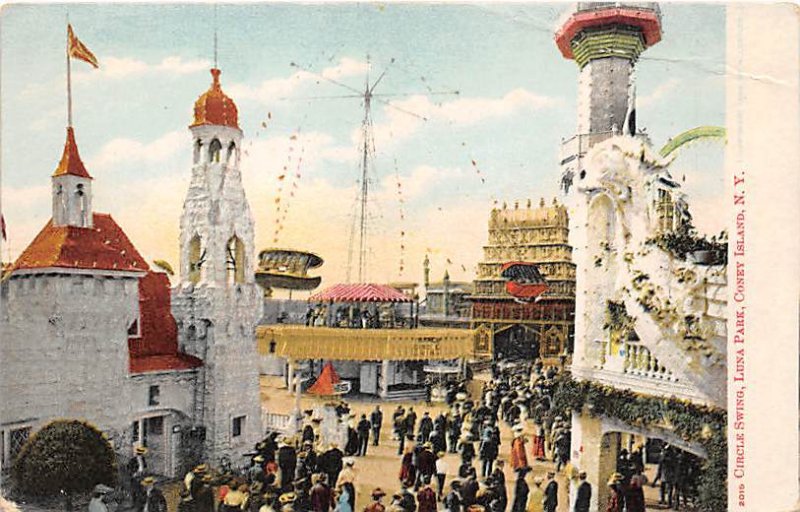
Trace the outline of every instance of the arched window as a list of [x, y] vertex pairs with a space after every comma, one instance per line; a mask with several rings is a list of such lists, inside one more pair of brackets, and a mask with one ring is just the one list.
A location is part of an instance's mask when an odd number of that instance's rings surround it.
[[220, 160], [220, 155], [222, 146], [219, 140], [215, 138], [211, 142], [209, 146], [209, 161], [212, 163], [218, 163]]
[[85, 193], [83, 184], [78, 184], [76, 188], [76, 193], [80, 219], [80, 226], [84, 227], [88, 226], [88, 215], [87, 198]]
[[195, 140], [194, 149], [194, 153], [193, 160], [195, 164], [199, 163], [202, 147], [202, 143], [200, 139]]
[[227, 151], [226, 159], [226, 163], [230, 163], [231, 162], [231, 158], [234, 157], [235, 159], [236, 150], [236, 146], [234, 142], [232, 141], [229, 145]]
[[188, 278], [191, 283], [196, 284], [200, 282], [202, 274], [201, 272], [203, 263], [205, 258], [205, 254], [202, 250], [202, 245], [200, 235], [195, 235], [190, 241], [188, 250], [189, 272]]
[[245, 282], [245, 250], [244, 243], [235, 235], [231, 237], [226, 245], [226, 282], [229, 284], [240, 284]]

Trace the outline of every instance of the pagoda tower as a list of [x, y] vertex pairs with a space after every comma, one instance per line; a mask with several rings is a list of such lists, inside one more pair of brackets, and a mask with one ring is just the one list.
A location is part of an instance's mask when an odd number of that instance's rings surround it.
[[194, 403], [194, 425], [205, 428], [205, 447], [207, 460], [217, 463], [224, 455], [235, 461], [259, 440], [262, 429], [259, 398], [259, 378], [256, 363], [255, 327], [260, 309], [259, 295], [254, 276], [254, 223], [242, 182], [239, 166], [242, 136], [238, 123], [238, 111], [234, 101], [221, 90], [219, 69], [213, 68], [211, 87], [197, 99], [194, 106], [194, 119], [189, 128], [192, 136], [193, 160], [190, 185], [186, 195], [180, 225], [180, 281], [173, 291], [173, 311], [179, 326], [179, 341], [186, 351], [206, 361], [205, 369], [198, 379]]

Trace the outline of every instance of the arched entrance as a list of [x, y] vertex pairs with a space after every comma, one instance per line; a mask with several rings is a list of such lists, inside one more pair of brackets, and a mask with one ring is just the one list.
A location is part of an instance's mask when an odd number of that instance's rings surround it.
[[[626, 486], [630, 481], [632, 476], [643, 470], [649, 484], [655, 480], [661, 463], [661, 476], [655, 489], [648, 485], [642, 487], [647, 499], [648, 510], [665, 509], [672, 500], [674, 510], [693, 510], [690, 505], [696, 501], [697, 483], [701, 473], [700, 469], [706, 453], [698, 444], [688, 443], [671, 430], [657, 427], [647, 428], [635, 427], [607, 417], [598, 418], [573, 412], [572, 423], [571, 463], [577, 468], [587, 472], [587, 480], [592, 486], [591, 511], [605, 511], [611, 494], [608, 483], [614, 473], [620, 473]], [[664, 504], [659, 506], [658, 501], [662, 494], [662, 483]], [[570, 493], [573, 501], [575, 489], [573, 485]]]
[[523, 325], [513, 324], [502, 328], [494, 333], [494, 355], [495, 359], [521, 360], [532, 361], [539, 357], [540, 353], [540, 346], [539, 337], [534, 330]]

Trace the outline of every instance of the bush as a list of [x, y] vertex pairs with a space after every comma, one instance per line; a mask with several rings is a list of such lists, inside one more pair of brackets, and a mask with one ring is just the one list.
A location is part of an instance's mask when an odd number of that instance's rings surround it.
[[13, 463], [12, 478], [17, 489], [26, 495], [35, 496], [54, 496], [63, 491], [67, 496], [77, 493], [91, 490], [96, 484], [101, 483], [111, 486], [115, 485], [116, 471], [115, 455], [111, 446], [100, 431], [88, 423], [76, 420], [56, 420], [46, 425], [25, 443]]

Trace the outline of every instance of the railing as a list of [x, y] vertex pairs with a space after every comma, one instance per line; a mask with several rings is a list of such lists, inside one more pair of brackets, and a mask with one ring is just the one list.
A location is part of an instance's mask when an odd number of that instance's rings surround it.
[[265, 431], [271, 431], [285, 433], [292, 433], [295, 427], [292, 415], [272, 413], [263, 413], [262, 417], [263, 429]]
[[638, 343], [623, 342], [616, 344], [611, 343], [607, 340], [597, 340], [601, 347], [598, 369], [606, 369], [650, 379], [676, 381], [671, 371], [665, 368], [650, 352], [646, 347]]
[[[592, 367], [573, 364], [571, 370], [574, 377], [594, 381], [622, 389], [629, 389], [635, 392], [664, 397], [674, 396], [679, 398], [697, 402], [707, 402], [707, 397], [690, 382], [679, 379], [653, 356], [647, 348], [639, 343], [623, 342], [612, 347], [607, 340], [594, 340], [599, 345], [598, 358]], [[612, 348], [617, 351], [612, 354]]]

